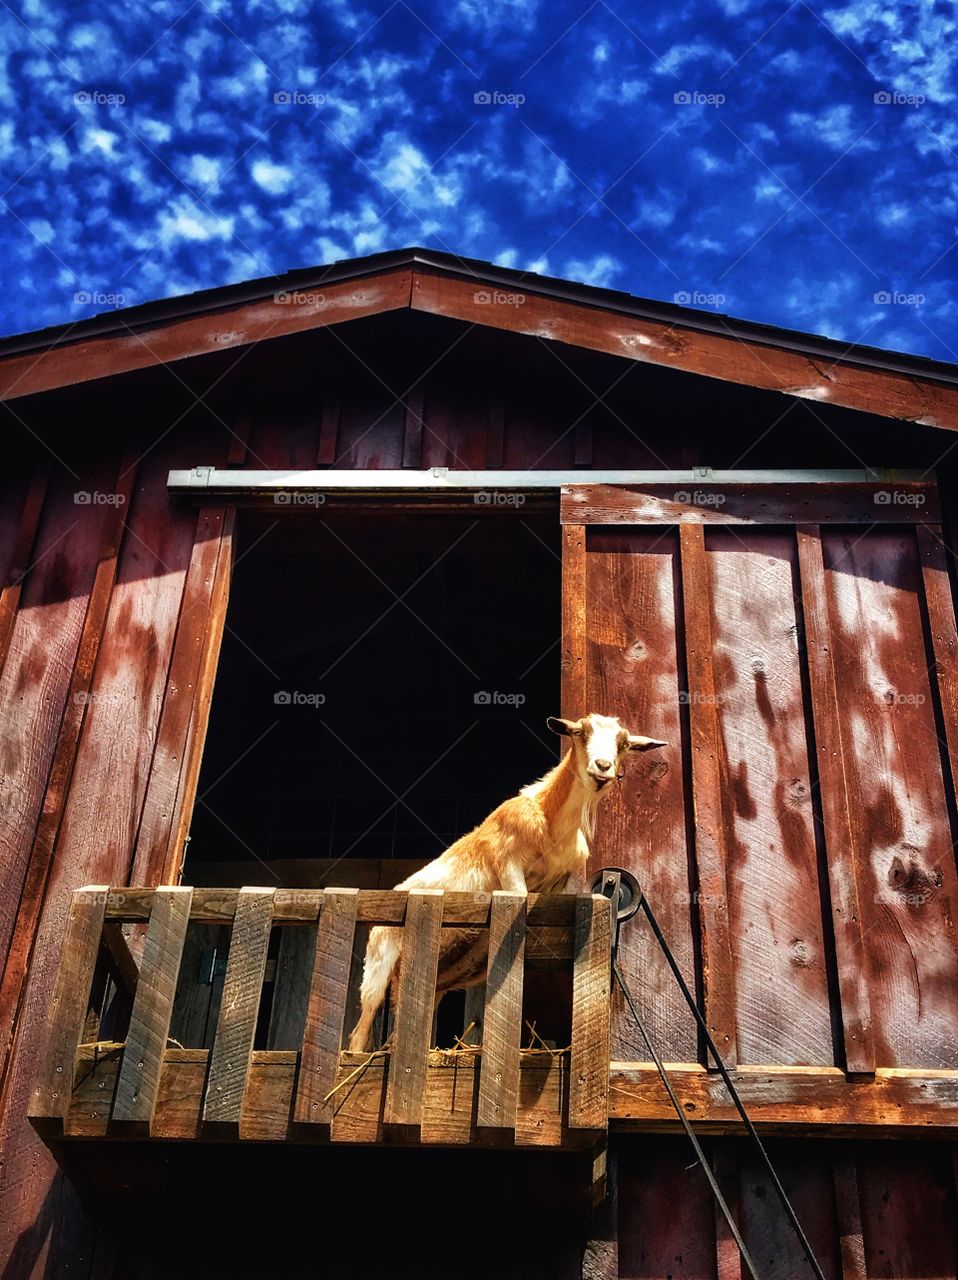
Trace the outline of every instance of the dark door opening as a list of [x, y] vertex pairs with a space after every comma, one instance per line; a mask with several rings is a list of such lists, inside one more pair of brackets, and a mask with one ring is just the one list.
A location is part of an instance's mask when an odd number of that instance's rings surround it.
[[382, 510], [371, 513], [280, 515], [243, 512], [226, 625], [183, 877], [184, 883], [389, 887], [479, 822], [493, 807], [554, 764], [558, 748], [544, 727], [545, 717], [559, 711], [560, 574], [559, 524], [554, 513], [480, 511], [475, 515]]

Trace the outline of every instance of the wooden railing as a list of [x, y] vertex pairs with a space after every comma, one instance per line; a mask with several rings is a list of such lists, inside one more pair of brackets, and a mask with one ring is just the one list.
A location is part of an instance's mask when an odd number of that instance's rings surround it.
[[[355, 1142], [400, 1141], [458, 1145], [487, 1141], [528, 1146], [581, 1147], [596, 1143], [608, 1124], [611, 913], [608, 899], [586, 895], [463, 894], [421, 891], [117, 888], [90, 886], [74, 893], [51, 1009], [48, 1047], [31, 1108], [31, 1121], [46, 1139], [148, 1137]], [[488, 932], [488, 964], [481, 1044], [431, 1049], [434, 1001], [444, 928], [472, 928]], [[404, 931], [393, 1031], [386, 1047], [370, 1055], [343, 1051], [348, 1003], [363, 956], [362, 926], [393, 925]], [[183, 992], [181, 968], [190, 925], [225, 925], [231, 936], [212, 1046], [188, 1047], [170, 1041], [175, 1002]], [[306, 958], [303, 1031], [298, 1050], [256, 1048], [273, 926], [300, 927], [298, 953]], [[545, 949], [558, 967], [572, 972], [571, 1044], [555, 1048], [522, 1049], [525, 959]], [[114, 993], [112, 1035], [101, 1039], [105, 985]]]

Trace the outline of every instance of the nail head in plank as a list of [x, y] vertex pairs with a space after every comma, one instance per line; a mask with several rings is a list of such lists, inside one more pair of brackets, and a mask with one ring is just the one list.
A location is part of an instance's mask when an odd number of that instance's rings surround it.
[[73, 1086], [76, 1057], [83, 1031], [94, 967], [99, 949], [109, 886], [86, 886], [73, 894], [63, 941], [63, 947], [50, 1004], [49, 1036], [46, 1057], [30, 1110], [30, 1116], [37, 1130], [55, 1135], [62, 1131], [63, 1121], [68, 1113]]
[[167, 1045], [174, 1000], [188, 924], [192, 892], [190, 888], [164, 887], [156, 890], [143, 952], [142, 966], [135, 996], [112, 1114], [114, 1122], [140, 1127], [149, 1132], [157, 1100], [160, 1074]]
[[223, 994], [212, 1052], [203, 1113], [204, 1122], [238, 1129], [253, 1045], [272, 920], [274, 890], [245, 887], [238, 891]]
[[851, 816], [842, 725], [832, 648], [833, 638], [826, 585], [821, 531], [815, 524], [796, 529], [812, 715], [816, 747], [839, 988], [846, 1067], [852, 1073], [873, 1073], [876, 1065], [860, 900], [861, 896], [857, 859], [855, 826]]
[[436, 991], [443, 901], [442, 890], [410, 890], [408, 895], [403, 936], [393, 1041], [395, 1048], [390, 1057], [383, 1123], [406, 1131], [419, 1129], [422, 1123], [429, 1045]]
[[315, 957], [309, 996], [304, 1040], [294, 1108], [294, 1122], [329, 1129], [337, 1100], [324, 1101], [334, 1085], [339, 1067], [356, 924], [359, 891], [348, 889], [326, 889], [317, 931]]
[[526, 925], [526, 895], [496, 891], [493, 896], [490, 918], [485, 1007], [483, 1024], [477, 1123], [480, 1128], [515, 1130], [518, 1106], [524, 962]]
[[680, 530], [681, 586], [685, 628], [686, 667], [692, 761], [692, 794], [695, 834], [695, 855], [698, 883], [705, 1015], [713, 1038], [727, 1065], [734, 1066], [737, 1061], [734, 979], [728, 908], [727, 871], [730, 828], [725, 780], [727, 775], [714, 680], [710, 580], [702, 525], [683, 525]]
[[572, 1041], [570, 1057], [569, 1102], [569, 1128], [607, 1129], [611, 1033], [611, 904], [609, 899], [599, 895], [577, 894], [576, 908], [573, 977]]

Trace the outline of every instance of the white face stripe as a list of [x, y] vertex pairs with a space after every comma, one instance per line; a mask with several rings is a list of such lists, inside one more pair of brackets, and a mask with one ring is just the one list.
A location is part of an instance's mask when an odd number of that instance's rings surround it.
[[597, 760], [607, 761], [615, 765], [622, 753], [622, 748], [619, 743], [619, 735], [624, 732], [624, 727], [617, 718], [597, 715], [593, 715], [583, 722], [584, 728], [591, 725], [591, 731], [587, 731], [585, 738], [585, 746], [587, 765], [591, 765]]

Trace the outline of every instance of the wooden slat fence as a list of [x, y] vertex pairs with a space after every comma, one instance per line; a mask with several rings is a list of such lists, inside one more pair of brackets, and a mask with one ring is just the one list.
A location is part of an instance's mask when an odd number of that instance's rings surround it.
[[[487, 1141], [520, 1145], [579, 1147], [596, 1142], [608, 1126], [611, 912], [609, 900], [597, 895], [460, 894], [431, 891], [218, 889], [184, 888], [132, 889], [93, 886], [75, 893], [51, 1015], [49, 1044], [33, 1100], [30, 1119], [44, 1137], [173, 1137], [460, 1143]], [[481, 1051], [437, 1051], [431, 1043], [443, 929], [466, 928], [488, 932], [485, 1038]], [[350, 975], [363, 958], [354, 945], [357, 924], [402, 929], [394, 1028], [386, 1049], [369, 1054], [344, 1051]], [[189, 924], [229, 926], [229, 951], [212, 1048], [193, 1049], [170, 1042], [169, 1035]], [[261, 1050], [255, 1047], [268, 961], [271, 933], [275, 925], [299, 928], [313, 948], [300, 1050]], [[527, 927], [547, 931], [554, 962], [570, 970], [573, 995], [571, 1048], [529, 1054], [520, 1047]], [[91, 1040], [90, 996], [104, 932], [113, 937], [120, 924], [148, 924], [126, 1041]]]

